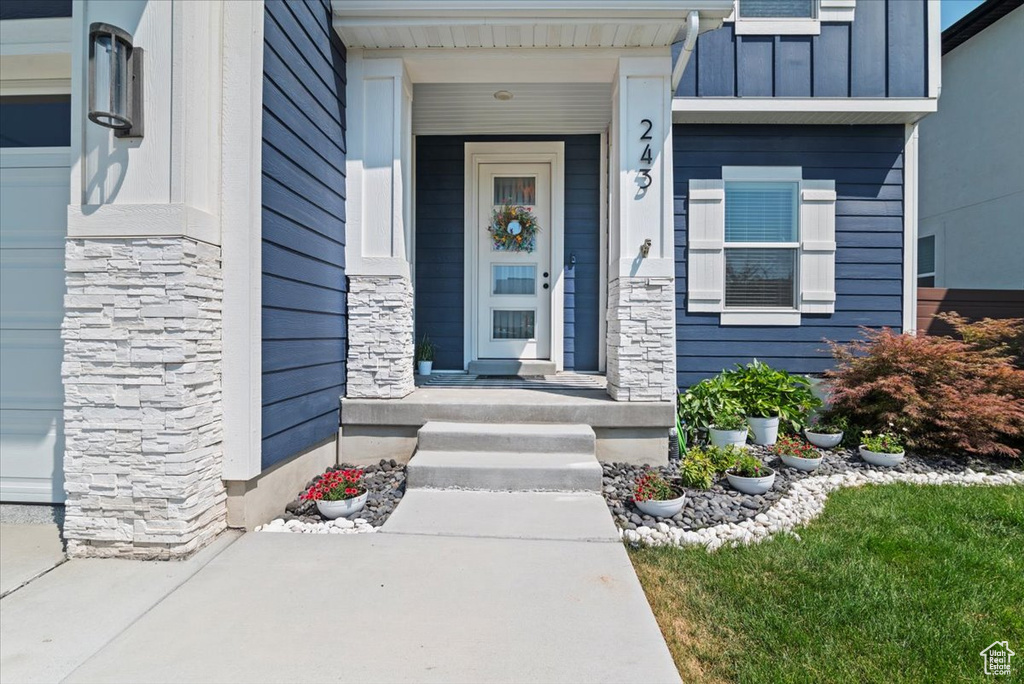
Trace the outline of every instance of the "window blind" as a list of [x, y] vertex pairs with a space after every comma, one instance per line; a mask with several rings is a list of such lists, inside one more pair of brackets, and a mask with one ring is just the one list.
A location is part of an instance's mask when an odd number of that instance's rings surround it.
[[797, 208], [798, 184], [787, 182], [726, 182], [725, 187], [725, 242], [797, 242]]
[[726, 271], [725, 294], [725, 307], [730, 308], [794, 308], [797, 249], [771, 249], [727, 248], [725, 252]]
[[739, 16], [743, 18], [814, 18], [814, 0], [739, 0]]

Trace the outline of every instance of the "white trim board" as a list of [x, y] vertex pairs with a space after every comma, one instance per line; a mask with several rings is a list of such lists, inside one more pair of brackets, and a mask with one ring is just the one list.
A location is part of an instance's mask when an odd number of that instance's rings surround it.
[[464, 368], [468, 369], [469, 362], [477, 359], [476, 339], [478, 300], [477, 284], [479, 276], [476, 256], [481, 232], [477, 224], [479, 194], [477, 190], [478, 166], [487, 163], [508, 163], [523, 162], [546, 163], [551, 164], [551, 299], [550, 314], [551, 336], [550, 354], [558, 372], [564, 368], [564, 183], [564, 142], [559, 141], [505, 143], [498, 142], [478, 143], [464, 143], [464, 319]]
[[903, 274], [903, 284], [902, 297], [903, 301], [902, 326], [904, 333], [915, 333], [917, 322], [917, 249], [919, 197], [918, 189], [919, 167], [918, 124], [909, 124], [905, 126], [904, 177]]
[[673, 123], [757, 123], [780, 124], [877, 124], [914, 123], [928, 114], [937, 111], [937, 98], [776, 98], [732, 97], [706, 98], [675, 98], [672, 103]]

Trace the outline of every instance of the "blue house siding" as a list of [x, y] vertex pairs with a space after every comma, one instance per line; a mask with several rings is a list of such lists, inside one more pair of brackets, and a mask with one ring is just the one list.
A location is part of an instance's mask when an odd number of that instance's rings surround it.
[[700, 36], [676, 94], [681, 97], [925, 97], [927, 88], [927, 3], [923, 0], [863, 0], [857, 3], [854, 22], [848, 23], [822, 23], [819, 36], [736, 36], [732, 22]]
[[0, 20], [21, 19], [57, 18], [72, 16], [72, 0], [3, 0], [0, 4]]
[[[903, 211], [903, 126], [782, 126], [676, 125], [674, 129], [677, 373], [678, 386], [687, 387], [737, 363], [746, 363], [755, 357], [793, 372], [821, 373], [832, 363], [824, 339], [846, 342], [858, 335], [858, 326], [902, 328]], [[690, 179], [720, 179], [725, 165], [758, 166], [802, 166], [804, 179], [835, 179], [837, 192], [836, 219], [836, 313], [804, 316], [800, 327], [720, 326], [718, 313], [689, 313], [686, 309], [687, 275], [686, 264], [688, 189]]]
[[[565, 142], [565, 345], [563, 358], [566, 369], [593, 370], [598, 369], [600, 273], [600, 137], [596, 135], [567, 136], [417, 136], [416, 199], [416, 334], [418, 340], [426, 333], [438, 346], [434, 367], [444, 370], [462, 370], [464, 361], [464, 145], [468, 142], [561, 140]], [[575, 254], [575, 265], [569, 264]]]
[[337, 434], [339, 422], [339, 397], [344, 393], [346, 346], [346, 287], [344, 249], [345, 217], [345, 49], [331, 27], [331, 12], [328, 0], [304, 0], [296, 2], [266, 2], [265, 24], [262, 169], [262, 465], [264, 469]]

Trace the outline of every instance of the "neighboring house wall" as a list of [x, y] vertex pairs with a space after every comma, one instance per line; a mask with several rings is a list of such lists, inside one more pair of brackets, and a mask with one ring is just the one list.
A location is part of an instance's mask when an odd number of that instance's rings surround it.
[[[571, 135], [567, 136], [423, 136], [417, 137], [416, 200], [416, 339], [426, 334], [438, 345], [435, 367], [442, 370], [461, 370], [464, 366], [464, 147], [466, 142], [563, 140], [565, 144], [565, 270], [564, 366], [566, 370], [598, 370], [600, 308], [600, 135]], [[574, 268], [568, 265], [573, 253], [577, 258]]]
[[[674, 129], [674, 172], [676, 199], [677, 382], [682, 389], [737, 363], [747, 363], [754, 357], [792, 372], [821, 373], [832, 364], [825, 339], [845, 342], [857, 336], [859, 326], [887, 326], [900, 330], [902, 315], [903, 232], [903, 126], [806, 126], [676, 125]], [[722, 179], [722, 166], [802, 166], [804, 178], [836, 181], [836, 302], [834, 314], [803, 315], [800, 327], [720, 326], [718, 313], [691, 313], [686, 310], [688, 182], [692, 179]]]
[[1020, 117], [1024, 109], [1024, 78], [1020, 75], [1024, 59], [1024, 7], [1018, 8], [943, 56], [943, 87], [939, 111], [925, 119], [920, 126], [920, 207], [919, 236], [935, 236], [936, 288], [1024, 289], [1024, 133]]
[[733, 23], [727, 23], [721, 28], [701, 35], [676, 93], [680, 97], [839, 97], [871, 98], [927, 96], [927, 2], [905, 0], [861, 0], [856, 5], [854, 22], [822, 23], [819, 36], [789, 36], [735, 35]]
[[331, 12], [328, 0], [305, 0], [301, 2], [267, 2], [265, 19], [262, 218], [263, 262], [263, 364], [262, 464], [264, 469], [338, 434], [340, 398], [344, 394], [346, 349], [345, 206], [345, 49], [331, 27]]

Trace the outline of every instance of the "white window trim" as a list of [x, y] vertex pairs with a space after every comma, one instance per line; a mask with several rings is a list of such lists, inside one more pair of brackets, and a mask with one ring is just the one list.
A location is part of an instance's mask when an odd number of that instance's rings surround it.
[[853, 22], [855, 15], [856, 0], [818, 0], [814, 6], [814, 18], [746, 18], [739, 15], [739, 0], [735, 0], [733, 13], [723, 21], [734, 23], [736, 35], [820, 35], [822, 22]]
[[[722, 181], [691, 181], [690, 197], [691, 201], [690, 221], [700, 221], [693, 216], [713, 217], [724, 228], [724, 187], [727, 182], [745, 181], [764, 182], [797, 182], [799, 195], [798, 206], [798, 241], [782, 243], [726, 243], [723, 232], [717, 238], [692, 223], [688, 227], [691, 264], [700, 257], [700, 269], [707, 273], [709, 254], [721, 249], [720, 265], [713, 268], [715, 282], [688, 283], [688, 310], [692, 312], [719, 312], [721, 325], [799, 326], [803, 313], [834, 313], [835, 293], [834, 263], [836, 247], [834, 237], [834, 211], [835, 197], [834, 181], [803, 180], [802, 167], [748, 167], [728, 166], [722, 168]], [[725, 303], [725, 250], [730, 247], [774, 248], [797, 249], [797, 262], [795, 276], [795, 307], [778, 309], [758, 308], [726, 308]], [[822, 239], [820, 223], [816, 229], [819, 235], [808, 235], [814, 223], [804, 226], [805, 207], [814, 220], [816, 204], [832, 202], [830, 231], [832, 240]], [[710, 202], [721, 202], [719, 209], [697, 207], [694, 203]], [[831, 274], [831, 287], [825, 287], [820, 281], [821, 273]], [[830, 253], [831, 263], [823, 267], [819, 258]], [[805, 279], [805, 262], [812, 265]], [[808, 286], [817, 279], [816, 290]]]

